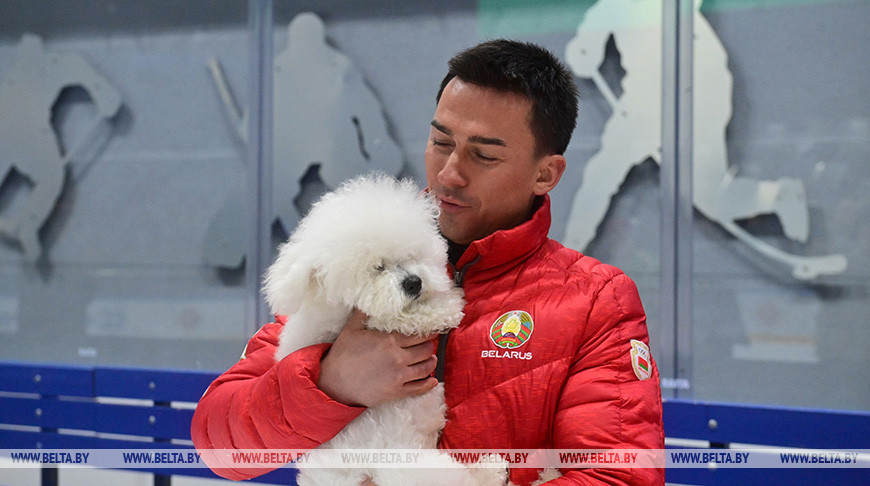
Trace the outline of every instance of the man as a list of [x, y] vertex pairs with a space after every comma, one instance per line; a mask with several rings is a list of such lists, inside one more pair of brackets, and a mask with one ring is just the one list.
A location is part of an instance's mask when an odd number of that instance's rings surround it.
[[[663, 449], [661, 403], [657, 369], [649, 354], [645, 316], [634, 284], [619, 270], [547, 239], [550, 221], [548, 192], [556, 186], [565, 168], [564, 153], [575, 125], [578, 98], [572, 76], [549, 52], [530, 44], [501, 40], [480, 44], [453, 57], [439, 93], [425, 158], [428, 190], [440, 201], [440, 228], [450, 244], [451, 274], [466, 293], [465, 317], [459, 327], [440, 340], [435, 355], [430, 336], [408, 337], [365, 330], [365, 315], [355, 313], [335, 342], [299, 350], [278, 363], [271, 362], [282, 321], [265, 326], [249, 343], [245, 358], [216, 380], [199, 404], [191, 429], [197, 448], [309, 448], [328, 440], [368, 406], [427, 391], [438, 383], [432, 372], [445, 382], [448, 420], [439, 447], [455, 449]], [[664, 484], [662, 469], [624, 468], [564, 469], [552, 484]], [[537, 469], [512, 468], [509, 475], [514, 484], [528, 484], [537, 479]], [[237, 479], [253, 476], [247, 471], [223, 470], [218, 472]]]

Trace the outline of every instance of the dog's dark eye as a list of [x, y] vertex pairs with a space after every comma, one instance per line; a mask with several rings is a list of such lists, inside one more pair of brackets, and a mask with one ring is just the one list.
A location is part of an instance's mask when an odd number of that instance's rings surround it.
[[385, 264], [383, 263], [381, 263], [375, 267], [375, 270], [378, 272], [383, 272], [385, 269]]

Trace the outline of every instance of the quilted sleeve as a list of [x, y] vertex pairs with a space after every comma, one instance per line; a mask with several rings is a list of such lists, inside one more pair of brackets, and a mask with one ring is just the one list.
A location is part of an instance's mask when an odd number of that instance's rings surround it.
[[[554, 448], [559, 449], [586, 450], [593, 449], [603, 450], [626, 449], [660, 450], [664, 448], [661, 396], [658, 371], [648, 351], [649, 342], [645, 314], [634, 282], [613, 267], [605, 266], [612, 275], [602, 286], [591, 307], [557, 410], [554, 422]], [[664, 485], [664, 469], [621, 468], [605, 468], [562, 470], [563, 476], [546, 484], [611, 484]]]
[[[317, 388], [321, 357], [330, 344], [314, 345], [292, 353], [279, 362], [275, 362], [274, 355], [282, 323], [272, 323], [265, 326], [250, 340], [241, 359], [212, 383], [198, 404], [191, 425], [191, 434], [195, 447], [201, 452], [213, 449], [231, 450], [254, 449], [279, 449], [299, 451], [314, 448], [333, 437], [362, 412], [365, 408], [350, 407], [333, 400]], [[216, 474], [232, 480], [250, 479], [270, 471], [264, 468], [239, 468], [222, 462], [219, 455], [202, 454], [203, 459]]]

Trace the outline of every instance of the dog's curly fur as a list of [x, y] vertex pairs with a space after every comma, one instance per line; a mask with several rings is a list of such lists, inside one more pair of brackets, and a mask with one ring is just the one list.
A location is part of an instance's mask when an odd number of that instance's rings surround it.
[[[464, 303], [461, 290], [455, 287], [446, 273], [446, 243], [437, 229], [438, 209], [433, 199], [419, 191], [411, 180], [398, 181], [387, 176], [373, 175], [353, 179], [320, 199], [281, 248], [277, 260], [269, 269], [265, 279], [264, 294], [274, 313], [288, 316], [275, 357], [279, 361], [293, 351], [316, 343], [333, 342], [356, 307], [369, 316], [367, 327], [410, 335], [446, 331], [460, 324]], [[401, 399], [368, 409], [334, 438], [313, 451], [304, 464], [300, 464], [299, 484], [358, 485], [368, 477], [380, 486], [446, 484], [466, 485], [505, 484], [506, 472], [502, 467], [460, 468], [448, 455], [437, 451], [438, 436], [445, 423], [444, 385], [440, 385], [424, 395]], [[327, 469], [313, 466], [326, 458], [325, 449], [412, 449], [420, 453], [418, 462], [438, 471], [404, 468]]]

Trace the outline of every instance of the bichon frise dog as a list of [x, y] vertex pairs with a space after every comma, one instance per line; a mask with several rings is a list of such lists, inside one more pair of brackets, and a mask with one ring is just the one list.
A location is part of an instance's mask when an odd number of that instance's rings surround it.
[[[459, 325], [464, 304], [462, 293], [446, 274], [446, 243], [437, 229], [438, 208], [431, 197], [421, 193], [411, 181], [398, 181], [386, 176], [365, 176], [347, 182], [335, 191], [324, 195], [312, 208], [280, 250], [277, 259], [265, 276], [264, 294], [274, 313], [289, 316], [281, 334], [275, 357], [278, 361], [296, 350], [314, 344], [334, 341], [355, 307], [369, 316], [367, 328], [410, 335], [444, 332]], [[423, 395], [395, 400], [368, 409], [335, 437], [310, 453], [304, 463], [299, 463], [298, 484], [338, 485], [343, 484], [356, 486], [369, 479], [379, 486], [398, 485], [503, 485], [507, 479], [504, 467], [465, 468], [437, 448], [438, 437], [446, 421], [443, 383]], [[369, 449], [413, 450], [419, 468], [393, 467], [330, 468], [320, 466], [334, 450]]]

